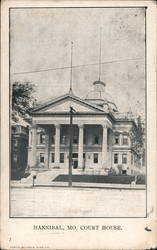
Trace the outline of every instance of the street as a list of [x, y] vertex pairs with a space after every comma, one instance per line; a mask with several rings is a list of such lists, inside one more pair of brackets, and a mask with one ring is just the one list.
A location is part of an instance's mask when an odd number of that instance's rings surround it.
[[144, 217], [146, 212], [146, 190], [135, 190], [113, 189], [101, 189], [93, 188], [95, 189], [85, 188], [74, 188], [52, 187], [45, 187], [25, 188], [19, 187], [21, 188], [11, 188], [10, 200], [11, 204], [11, 211], [10, 213], [11, 217]]

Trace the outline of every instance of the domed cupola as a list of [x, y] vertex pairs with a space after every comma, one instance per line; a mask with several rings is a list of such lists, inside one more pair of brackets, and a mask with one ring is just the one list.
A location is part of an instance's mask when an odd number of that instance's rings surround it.
[[93, 83], [93, 90], [89, 91], [87, 95], [86, 96], [85, 100], [92, 103], [97, 105], [103, 108], [104, 108], [105, 111], [112, 112], [116, 112], [118, 111], [117, 107], [114, 103], [111, 96], [107, 93], [105, 89], [106, 85], [105, 83], [99, 80]]

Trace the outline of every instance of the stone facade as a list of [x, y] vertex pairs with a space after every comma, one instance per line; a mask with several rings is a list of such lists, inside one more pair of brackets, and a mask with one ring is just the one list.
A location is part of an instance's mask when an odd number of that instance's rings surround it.
[[69, 130], [70, 116], [69, 112], [71, 106], [76, 111], [73, 115], [73, 145], [72, 149], [73, 169], [77, 169], [85, 172], [89, 170], [99, 171], [101, 173], [106, 173], [112, 168], [116, 173], [129, 174], [133, 174], [139, 168], [139, 158], [133, 147], [133, 143], [132, 138], [136, 138], [136, 122], [128, 115], [123, 115], [119, 113], [116, 106], [113, 101], [107, 99], [105, 95], [105, 84], [99, 81], [94, 83], [94, 90], [89, 93], [85, 99], [80, 99], [72, 93], [59, 97], [33, 110], [32, 115], [32, 126], [29, 131], [28, 165], [32, 168], [42, 168], [46, 169], [61, 168], [68, 169], [69, 159]]

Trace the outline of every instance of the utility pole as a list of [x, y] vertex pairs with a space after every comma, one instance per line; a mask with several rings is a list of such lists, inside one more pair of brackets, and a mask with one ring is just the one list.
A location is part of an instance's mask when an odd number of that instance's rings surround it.
[[70, 107], [70, 119], [69, 134], [69, 179], [68, 177], [69, 183], [68, 181], [69, 187], [72, 187], [72, 152], [73, 136], [73, 113], [76, 113], [76, 110], [72, 107]]
[[72, 151], [73, 135], [73, 109], [74, 108], [70, 107], [70, 119], [69, 134], [69, 187], [72, 187]]

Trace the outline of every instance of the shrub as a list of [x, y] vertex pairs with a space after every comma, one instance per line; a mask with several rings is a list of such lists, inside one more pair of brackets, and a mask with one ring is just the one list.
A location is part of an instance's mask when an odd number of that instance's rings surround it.
[[117, 175], [116, 170], [114, 168], [110, 168], [108, 172], [108, 175], [111, 175], [109, 176], [113, 175]]
[[146, 176], [141, 174], [137, 176], [137, 180], [136, 183], [139, 184], [146, 184]]
[[119, 171], [120, 176], [122, 173], [122, 165], [118, 165], [117, 167]]

